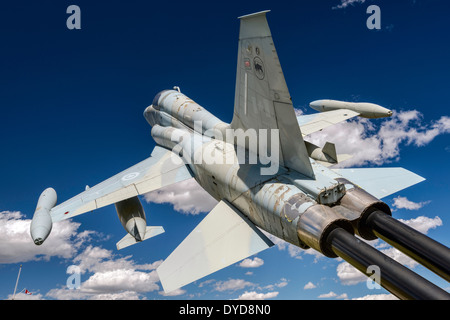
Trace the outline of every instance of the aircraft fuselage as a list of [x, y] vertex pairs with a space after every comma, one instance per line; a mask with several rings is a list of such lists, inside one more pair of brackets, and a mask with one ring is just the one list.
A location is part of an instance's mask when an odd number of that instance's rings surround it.
[[[336, 173], [310, 159], [316, 177], [312, 179], [279, 164], [279, 160], [263, 153], [249, 143], [248, 148], [244, 149], [236, 146], [235, 141], [242, 138], [239, 134], [251, 139], [249, 132], [232, 133], [230, 125], [221, 121], [186, 96], [176, 91], [169, 90], [159, 93], [155, 98], [152, 105], [145, 110], [144, 115], [152, 127], [152, 136], [158, 144], [171, 150], [182, 157], [193, 173], [196, 180], [211, 196], [218, 200], [226, 200], [240, 211], [256, 225], [266, 231], [288, 242], [303, 248], [312, 247], [329, 256], [335, 256], [322, 242], [323, 235], [338, 225], [352, 232], [351, 222], [360, 218], [362, 205], [355, 212], [340, 205], [332, 207], [346, 195], [346, 189], [355, 189], [356, 187]], [[367, 194], [371, 200], [369, 205], [381, 202]], [[271, 140], [267, 134], [264, 138]]]

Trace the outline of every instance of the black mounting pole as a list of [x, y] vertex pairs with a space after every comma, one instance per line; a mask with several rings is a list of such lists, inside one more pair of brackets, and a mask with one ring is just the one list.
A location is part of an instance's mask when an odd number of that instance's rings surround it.
[[375, 211], [367, 217], [366, 224], [373, 232], [377, 236], [420, 263], [446, 280], [450, 282], [450, 249], [444, 245], [434, 240], [397, 220], [384, 212], [379, 211]]
[[415, 273], [377, 250], [368, 244], [344, 230], [345, 229], [337, 228], [330, 232], [327, 238], [327, 242], [335, 253], [360, 271], [368, 276], [372, 276], [372, 272], [368, 272], [369, 266], [377, 266], [380, 271], [380, 285], [400, 299], [409, 300], [450, 300], [450, 294]]

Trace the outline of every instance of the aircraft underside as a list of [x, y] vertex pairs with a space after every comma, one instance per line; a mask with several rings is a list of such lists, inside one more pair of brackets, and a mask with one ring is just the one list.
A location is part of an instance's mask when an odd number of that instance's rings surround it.
[[450, 299], [448, 293], [378, 251], [360, 239], [369, 240], [380, 238], [407, 254], [446, 280], [450, 282], [450, 249], [392, 218], [389, 206], [380, 199], [425, 180], [404, 168], [362, 168], [336, 169], [331, 166], [352, 156], [337, 154], [335, 145], [331, 141], [320, 147], [305, 141], [304, 137], [339, 122], [358, 116], [369, 118], [387, 117], [393, 115], [391, 111], [375, 104], [342, 102], [331, 100], [317, 100], [310, 105], [320, 113], [296, 116], [266, 18], [267, 11], [240, 17], [240, 29], [234, 110], [232, 123], [225, 123], [178, 90], [164, 90], [156, 95], [151, 105], [144, 110], [144, 117], [152, 127], [151, 133], [156, 145], [150, 157], [56, 206], [56, 191], [49, 187], [41, 194], [31, 225], [31, 236], [36, 245], [41, 245], [50, 233], [52, 224], [115, 203], [119, 219], [128, 234], [116, 244], [119, 250], [165, 232], [162, 227], [148, 227], [145, 214], [138, 196], [193, 178], [219, 203], [157, 269], [164, 291], [170, 292], [268, 248], [274, 245], [265, 232], [305, 249], [311, 248], [330, 258], [341, 257], [366, 275], [371, 276], [370, 265], [378, 265], [382, 270], [381, 285], [401, 299]]

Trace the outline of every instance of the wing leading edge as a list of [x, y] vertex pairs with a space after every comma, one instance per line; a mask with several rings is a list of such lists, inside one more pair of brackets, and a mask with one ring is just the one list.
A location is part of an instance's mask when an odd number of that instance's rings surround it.
[[143, 161], [90, 188], [68, 200], [54, 207], [50, 212], [52, 221], [55, 222], [76, 216], [129, 198], [147, 193], [178, 182], [192, 178], [191, 172], [179, 157], [169, 150], [156, 146], [153, 151], [150, 157]]

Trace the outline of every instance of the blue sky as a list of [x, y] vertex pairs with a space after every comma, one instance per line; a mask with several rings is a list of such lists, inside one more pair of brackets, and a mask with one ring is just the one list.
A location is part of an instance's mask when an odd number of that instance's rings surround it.
[[[26, 287], [38, 299], [253, 299], [323, 299], [390, 298], [386, 290], [369, 290], [364, 279], [339, 259], [331, 259], [293, 247], [275, 239], [276, 246], [187, 286], [169, 296], [164, 296], [155, 269], [204, 217], [214, 204], [193, 181], [142, 198], [149, 225], [163, 225], [167, 233], [135, 246], [116, 252], [115, 243], [125, 235], [113, 205], [54, 225], [52, 233], [43, 247], [35, 247], [27, 231], [40, 193], [48, 186], [55, 188], [60, 202], [148, 157], [155, 144], [150, 135], [150, 129], [142, 114], [158, 91], [177, 85], [188, 96], [226, 122], [232, 121], [239, 23], [237, 16], [269, 9], [268, 20], [295, 108], [304, 113], [316, 112], [307, 107], [310, 100], [327, 99], [374, 102], [395, 111], [394, 117], [386, 120], [354, 120], [309, 137], [314, 143], [335, 142], [339, 152], [355, 155], [343, 166], [404, 167], [424, 177], [426, 181], [384, 199], [394, 210], [393, 215], [448, 246], [450, 219], [447, 208], [450, 149], [449, 87], [450, 55], [448, 13], [450, 6], [445, 0], [353, 1], [328, 0], [283, 1], [242, 1], [217, 3], [185, 1], [158, 2], [136, 1], [78, 1], [19, 1], [3, 4], [0, 13], [0, 109], [2, 113], [0, 129], [2, 181], [0, 195], [0, 299], [7, 299], [13, 292], [19, 265], [23, 265], [18, 291]], [[447, 290], [447, 283], [378, 240], [372, 244]], [[71, 3], [81, 7], [81, 30], [68, 30], [66, 9]], [[66, 289], [67, 267], [78, 265], [82, 271], [80, 291]], [[377, 4], [381, 10], [381, 30], [367, 30], [367, 6]]]

